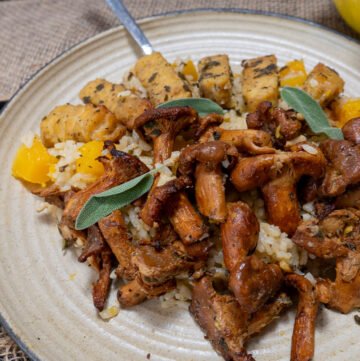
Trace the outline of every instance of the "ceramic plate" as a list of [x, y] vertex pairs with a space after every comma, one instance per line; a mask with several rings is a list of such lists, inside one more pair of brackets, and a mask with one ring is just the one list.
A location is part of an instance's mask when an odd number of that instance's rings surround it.
[[[10, 177], [11, 162], [19, 144], [19, 136], [29, 130], [38, 131], [40, 119], [56, 105], [68, 102], [79, 102], [77, 94], [85, 83], [98, 77], [103, 77], [115, 82], [120, 80], [123, 72], [135, 62], [139, 54], [123, 28], [116, 28], [88, 40], [61, 56], [40, 72], [17, 93], [1, 116], [0, 129], [0, 157], [1, 161], [0, 182], [0, 310], [3, 324], [33, 359], [71, 361], [93, 360], [100, 361], [117, 360], [136, 361], [149, 359], [159, 361], [172, 360], [191, 361], [220, 360], [186, 310], [178, 308], [162, 309], [156, 299], [127, 311], [121, 310], [118, 316], [109, 322], [102, 321], [96, 314], [91, 297], [91, 284], [95, 276], [91, 269], [77, 262], [75, 254], [71, 251], [63, 253], [57, 228], [46, 215], [38, 214], [35, 210], [37, 202], [19, 183]], [[304, 58], [308, 70], [320, 61], [336, 69], [346, 81], [346, 93], [351, 96], [360, 95], [360, 46], [347, 38], [315, 26], [283, 18], [246, 13], [202, 12], [179, 13], [143, 20], [140, 24], [154, 46], [171, 61], [178, 57], [191, 57], [196, 60], [202, 56], [219, 53], [227, 53], [235, 65], [243, 59], [271, 53], [276, 54], [280, 65], [289, 59]], [[354, 360], [359, 358], [360, 327], [354, 323], [353, 315], [342, 316], [322, 309], [316, 330], [316, 361]], [[261, 336], [251, 341], [248, 347], [258, 361], [288, 361], [294, 313], [287, 313]]]

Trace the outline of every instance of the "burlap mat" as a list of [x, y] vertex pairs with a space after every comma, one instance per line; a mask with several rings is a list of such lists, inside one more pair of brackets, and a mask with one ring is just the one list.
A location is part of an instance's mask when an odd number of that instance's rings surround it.
[[[68, 48], [84, 39], [115, 26], [119, 24], [118, 20], [112, 14], [103, 0], [30, 0], [4, 1], [0, 0], [0, 101], [8, 100], [18, 88], [22, 84], [35, 72], [45, 64]], [[216, 0], [124, 0], [134, 17], [138, 18], [183, 9], [206, 8], [238, 8], [268, 11], [300, 17], [319, 23], [346, 34], [360, 39], [339, 17], [334, 6], [330, 0]], [[24, 355], [0, 327], [0, 360], [5, 361], [26, 360]]]

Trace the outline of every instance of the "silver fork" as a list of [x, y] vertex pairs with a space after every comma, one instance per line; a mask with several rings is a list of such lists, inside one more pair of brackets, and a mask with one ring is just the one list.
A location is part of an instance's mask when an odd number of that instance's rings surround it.
[[124, 4], [122, 0], [106, 0], [108, 5], [109, 5], [115, 14], [122, 23], [129, 33], [134, 40], [139, 46], [144, 55], [149, 55], [154, 51], [152, 45], [136, 22], [127, 9]]

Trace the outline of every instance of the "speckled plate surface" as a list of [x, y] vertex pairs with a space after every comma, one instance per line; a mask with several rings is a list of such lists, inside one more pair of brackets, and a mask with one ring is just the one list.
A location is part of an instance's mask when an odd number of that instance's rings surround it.
[[[61, 240], [56, 227], [47, 216], [36, 214], [36, 199], [17, 182], [10, 177], [11, 161], [19, 144], [19, 136], [30, 129], [37, 131], [40, 119], [56, 105], [68, 102], [78, 102], [77, 95], [82, 86], [88, 81], [100, 76], [117, 82], [124, 71], [134, 63], [138, 55], [135, 47], [122, 28], [117, 28], [90, 39], [61, 56], [36, 75], [12, 100], [1, 116], [0, 129], [0, 180], [0, 303], [1, 321], [21, 346], [35, 360], [90, 360], [103, 361], [114, 360], [141, 361], [151, 354], [151, 360], [207, 361], [220, 360], [186, 311], [179, 308], [161, 309], [158, 301], [151, 301], [127, 311], [121, 310], [117, 318], [105, 323], [98, 317], [92, 304], [90, 284], [95, 276], [90, 269], [77, 262], [75, 254], [69, 250], [65, 255], [61, 249]], [[336, 69], [346, 81], [346, 93], [351, 96], [360, 95], [360, 47], [357, 43], [321, 28], [283, 18], [254, 14], [214, 12], [207, 11], [175, 14], [143, 20], [141, 25], [156, 49], [162, 52], [170, 60], [190, 56], [195, 60], [202, 56], [217, 53], [228, 53], [233, 64], [238, 64], [242, 59], [270, 53], [276, 54], [280, 65], [289, 59], [304, 58], [308, 69], [320, 61]], [[360, 348], [360, 327], [356, 325], [351, 314], [346, 316], [322, 310], [319, 317], [316, 334], [316, 361], [359, 360]], [[258, 361], [288, 361], [294, 315], [290, 312], [285, 315], [262, 336], [251, 341], [248, 348]]]

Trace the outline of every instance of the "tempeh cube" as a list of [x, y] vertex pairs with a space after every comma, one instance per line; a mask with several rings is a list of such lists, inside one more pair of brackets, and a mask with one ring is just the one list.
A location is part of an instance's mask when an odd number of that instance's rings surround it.
[[46, 147], [53, 147], [55, 143], [63, 142], [67, 140], [73, 140], [77, 142], [88, 142], [94, 140], [106, 141], [104, 140], [117, 141], [125, 134], [126, 129], [105, 106], [101, 106], [97, 107], [91, 104], [79, 105], [65, 104], [54, 108], [48, 115], [43, 118], [40, 125], [41, 135], [41, 140]]
[[102, 79], [97, 79], [90, 82], [80, 91], [79, 97], [86, 103], [90, 103], [96, 105], [103, 105], [115, 115], [116, 119], [129, 129], [133, 129], [133, 123], [136, 118], [146, 110], [152, 107], [151, 103], [147, 99], [141, 98], [134, 94], [129, 90], [128, 90], [121, 84], [115, 84]]
[[229, 108], [232, 107], [232, 76], [228, 55], [214, 55], [212, 56], [204, 57], [199, 61], [198, 68], [200, 76], [199, 79], [199, 83], [200, 95], [206, 98], [209, 98], [225, 108]]
[[259, 104], [264, 101], [270, 101], [273, 105], [277, 105], [279, 94], [279, 79], [277, 65], [277, 58], [273, 55], [270, 55], [246, 60], [242, 61], [243, 69], [243, 95], [247, 108], [248, 112], [254, 112]]
[[337, 72], [331, 68], [321, 63], [318, 63], [311, 72], [308, 76], [304, 84], [303, 89], [305, 91], [321, 104], [321, 106], [325, 106], [338, 96], [343, 90], [344, 86], [344, 82]]
[[175, 70], [159, 52], [155, 52], [150, 55], [145, 56], [139, 59], [135, 65], [134, 70], [136, 76], [147, 91], [151, 102], [155, 106], [167, 101], [182, 98], [188, 98], [192, 96], [191, 91], [187, 84], [179, 77]]

